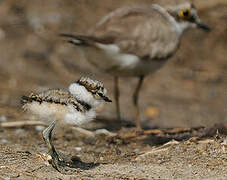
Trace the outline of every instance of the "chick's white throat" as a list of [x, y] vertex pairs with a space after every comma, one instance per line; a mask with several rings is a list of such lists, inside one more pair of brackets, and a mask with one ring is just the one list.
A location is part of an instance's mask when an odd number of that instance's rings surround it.
[[82, 102], [84, 102], [91, 106], [93, 108], [95, 108], [103, 104], [104, 102], [103, 100], [99, 100], [95, 99], [91, 92], [90, 92], [83, 86], [77, 83], [73, 83], [71, 84], [70, 84], [69, 88], [69, 92], [78, 100]]

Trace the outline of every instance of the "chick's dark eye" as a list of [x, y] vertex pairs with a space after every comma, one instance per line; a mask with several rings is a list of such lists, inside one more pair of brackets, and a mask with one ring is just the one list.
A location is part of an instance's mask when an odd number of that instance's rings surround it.
[[92, 94], [96, 94], [96, 92], [95, 91], [91, 91]]
[[103, 94], [102, 93], [98, 93], [99, 96], [102, 97], [103, 97]]

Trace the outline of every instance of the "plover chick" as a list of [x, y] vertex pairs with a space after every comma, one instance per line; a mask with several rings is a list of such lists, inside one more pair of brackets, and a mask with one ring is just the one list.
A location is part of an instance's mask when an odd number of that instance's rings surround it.
[[138, 104], [138, 97], [144, 78], [147, 74], [152, 73], [161, 68], [176, 51], [179, 47], [180, 40], [184, 31], [191, 27], [196, 27], [208, 31], [209, 27], [201, 21], [193, 4], [186, 2], [175, 6], [163, 7], [157, 4], [125, 7], [117, 9], [101, 19], [92, 31], [86, 35], [68, 34], [61, 34], [59, 35], [70, 39], [68, 42], [81, 47], [87, 50], [85, 54], [89, 62], [104, 71], [113, 75], [114, 76], [116, 109], [119, 120], [120, 118], [119, 93], [118, 80], [118, 76], [132, 76], [139, 77], [138, 85], [137, 85], [133, 94], [133, 104], [135, 109], [137, 130], [141, 130], [141, 125]]
[[23, 96], [21, 100], [23, 105], [23, 109], [37, 116], [42, 119], [47, 120], [52, 120], [53, 122], [43, 132], [43, 138], [49, 150], [49, 153], [52, 158], [52, 164], [58, 171], [62, 172], [67, 168], [72, 167], [72, 162], [68, 160], [67, 156], [63, 155], [63, 154], [56, 151], [51, 141], [51, 137], [52, 131], [58, 121], [63, 121], [70, 124], [78, 126], [88, 122], [95, 118], [96, 113], [95, 111], [97, 107], [101, 105], [105, 102], [112, 102], [106, 95], [107, 91], [104, 87], [103, 83], [99, 81], [90, 79], [91, 78], [83, 77], [77, 81], [69, 85], [68, 91], [58, 89], [50, 90], [45, 91], [39, 94], [32, 94], [28, 96]]

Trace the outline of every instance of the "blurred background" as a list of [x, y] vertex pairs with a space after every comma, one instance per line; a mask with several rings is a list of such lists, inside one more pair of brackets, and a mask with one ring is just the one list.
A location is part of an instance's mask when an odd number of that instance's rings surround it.
[[[150, 0], [70, 0], [65, 1], [59, 0], [9, 0], [5, 1], [0, 1], [0, 117], [6, 116], [10, 120], [23, 120], [20, 102], [20, 97], [31, 92], [39, 92], [46, 89], [53, 88], [67, 88], [69, 84], [82, 76], [89, 76], [99, 80], [103, 81], [113, 99], [113, 79], [110, 75], [101, 73], [87, 62], [84, 56], [84, 52], [78, 48], [68, 44], [58, 37], [58, 33], [76, 33], [85, 34], [89, 29], [95, 25], [100, 18], [116, 8], [131, 4], [152, 3], [156, 1]], [[199, 16], [213, 29], [210, 33], [205, 33], [198, 29], [192, 29], [186, 32], [181, 42], [180, 48], [174, 57], [161, 69], [156, 73], [146, 77], [140, 96], [140, 104], [144, 126], [153, 127], [179, 127], [210, 126], [216, 123], [227, 123], [227, 13], [227, 0], [208, 0], [204, 1], [198, 0], [194, 0], [194, 4], [198, 9]], [[136, 86], [137, 79], [133, 78], [121, 78], [120, 82], [122, 115], [125, 120], [134, 122], [132, 103], [131, 98], [132, 90]], [[105, 107], [100, 114], [112, 118], [116, 117], [114, 102]], [[157, 1], [165, 4], [175, 2], [172, 0]]]

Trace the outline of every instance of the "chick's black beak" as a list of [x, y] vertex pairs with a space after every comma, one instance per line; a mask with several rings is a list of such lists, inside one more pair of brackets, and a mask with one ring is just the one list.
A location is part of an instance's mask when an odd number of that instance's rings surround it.
[[203, 30], [208, 32], [212, 30], [211, 29], [208, 25], [203, 22], [199, 20], [199, 21], [196, 22], [198, 28], [202, 29]]
[[104, 101], [108, 102], [112, 102], [112, 100], [105, 96], [102, 97]]

